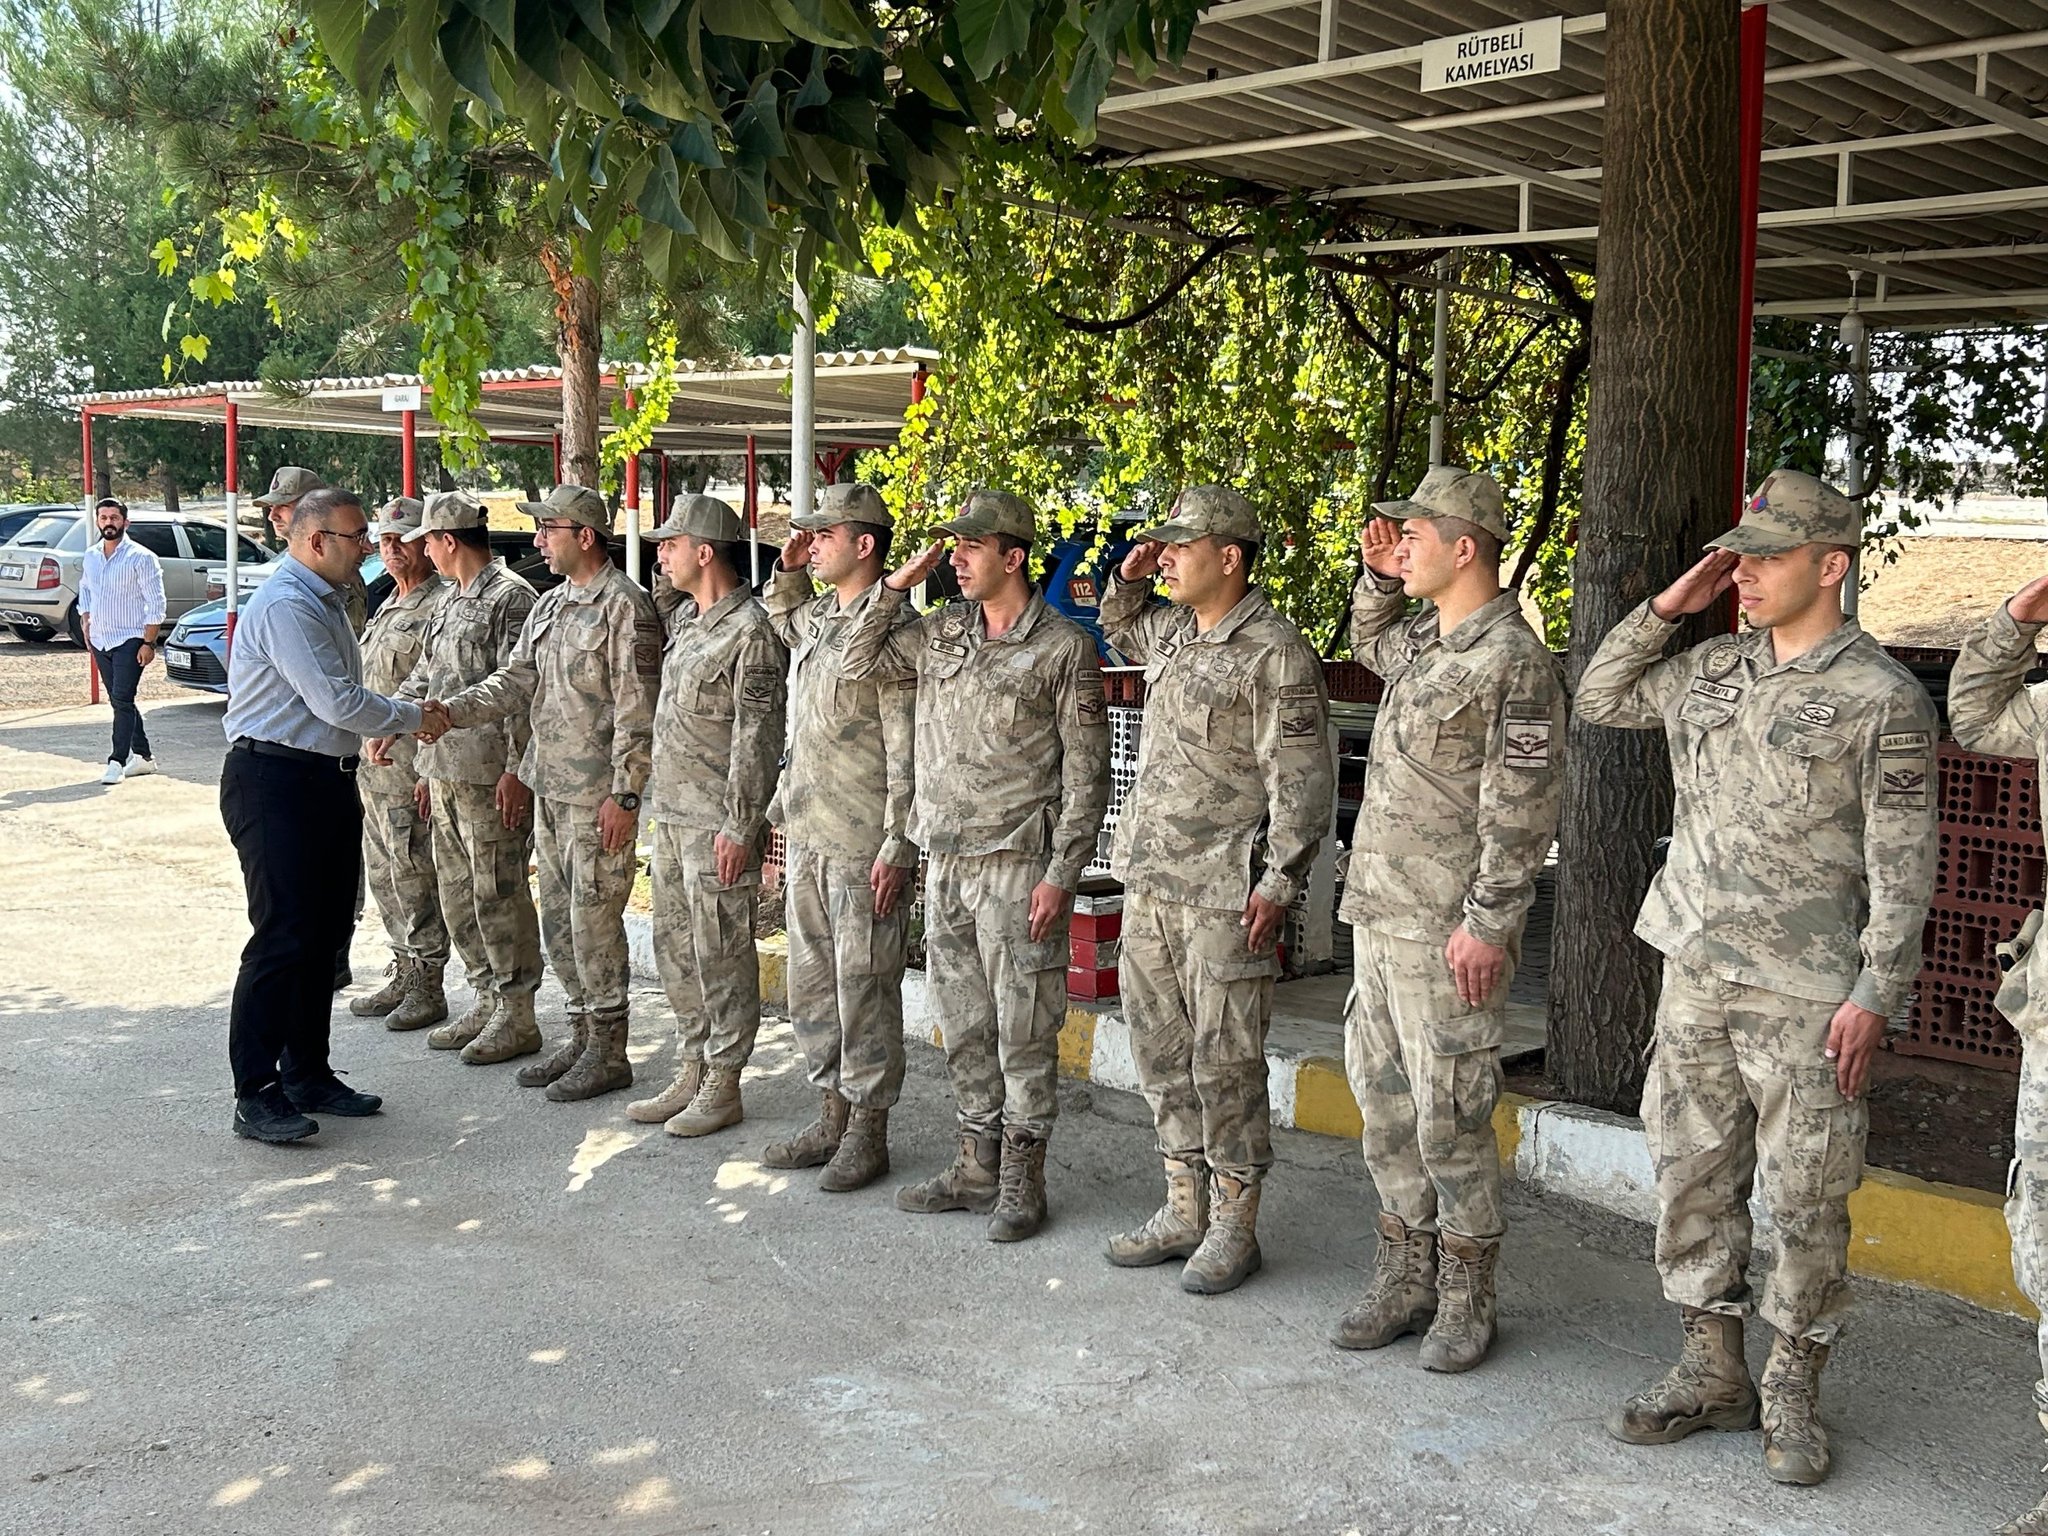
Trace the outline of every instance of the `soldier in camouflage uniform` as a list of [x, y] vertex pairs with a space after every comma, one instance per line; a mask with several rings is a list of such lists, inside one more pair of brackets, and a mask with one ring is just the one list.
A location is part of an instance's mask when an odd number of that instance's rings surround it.
[[664, 1124], [672, 1136], [702, 1136], [742, 1120], [740, 1080], [760, 1023], [761, 1004], [754, 924], [767, 822], [784, 743], [787, 655], [739, 571], [746, 528], [730, 506], [708, 495], [677, 496], [668, 519], [645, 536], [656, 542], [661, 573], [687, 601], [672, 615], [655, 721], [651, 786], [653, 941], [658, 970], [678, 1026], [678, 1070], [666, 1091], [627, 1107], [634, 1120]]
[[[914, 786], [915, 677], [852, 679], [844, 675], [845, 637], [878, 596], [893, 530], [890, 513], [872, 485], [844, 484], [828, 487], [819, 510], [798, 515], [766, 593], [768, 616], [791, 654], [792, 734], [788, 763], [770, 817], [785, 834], [784, 900], [790, 948], [788, 978], [791, 1021], [822, 1103], [818, 1118], [792, 1138], [764, 1149], [763, 1163], [782, 1168], [823, 1166], [818, 1188], [839, 1193], [863, 1188], [890, 1171], [886, 1126], [904, 1078], [902, 983], [918, 849], [904, 835]], [[898, 608], [898, 626], [916, 622], [912, 609]], [[814, 596], [813, 576], [830, 589]]]
[[[1443, 466], [1429, 471], [1410, 499], [1377, 504], [1360, 540], [1365, 565], [1353, 595], [1352, 654], [1385, 680], [1340, 915], [1354, 926], [1355, 981], [1346, 1006], [1346, 1070], [1362, 1115], [1364, 1156], [1379, 1196], [1380, 1244], [1370, 1291], [1338, 1321], [1332, 1340], [1342, 1348], [1375, 1349], [1426, 1329], [1419, 1360], [1430, 1371], [1463, 1372], [1483, 1361], [1495, 1335], [1495, 1270], [1504, 1223], [1493, 1112], [1499, 1096], [1508, 991], [1538, 876], [1553, 840], [1560, 807], [1564, 698], [1559, 668], [1498, 578], [1507, 528], [1501, 487], [1489, 476]], [[1426, 601], [1419, 614], [1406, 618], [1408, 597]]]
[[[1136, 781], [1116, 823], [1111, 869], [1126, 887], [1120, 967], [1137, 1075], [1152, 1111], [1166, 1177], [1166, 1203], [1138, 1229], [1109, 1239], [1110, 1262], [1133, 1267], [1185, 1257], [1181, 1286], [1196, 1295], [1230, 1291], [1262, 1265], [1255, 1229], [1262, 1183], [1272, 1161], [1265, 1043], [1271, 1018], [1278, 935], [1330, 826], [1335, 783], [1321, 663], [1299, 633], [1250, 582], [1262, 535], [1255, 511], [1239, 493], [1213, 484], [1183, 492], [1166, 522], [1140, 532], [1103, 598], [1099, 617], [1107, 643], [1146, 668], [1147, 694]], [[1162, 576], [1172, 603], [1151, 602], [1154, 572]]]
[[[1758, 1423], [1758, 1398], [1742, 1354], [1742, 1319], [1751, 1310], [1749, 1190], [1760, 1173], [1779, 1249], [1758, 1309], [1774, 1333], [1761, 1391], [1765, 1471], [1775, 1481], [1810, 1484], [1826, 1477], [1830, 1456], [1818, 1404], [1820, 1375], [1847, 1308], [1848, 1198], [1861, 1181], [1869, 1111], [1860, 1097], [1872, 1055], [1915, 978], [1935, 871], [1934, 708], [1916, 681], [1841, 611], [1840, 593], [1862, 530], [1858, 506], [1810, 475], [1778, 470], [1764, 481], [1743, 517], [1692, 570], [1617, 626], [1601, 643], [1580, 681], [1575, 707], [1588, 723], [1667, 732], [1677, 793], [1670, 855], [1645, 901], [1635, 932], [1667, 956], [1642, 1113], [1659, 1185], [1657, 1259], [1666, 1297], [1683, 1307], [1684, 1357], [1664, 1379], [1628, 1400], [1609, 1421], [1610, 1433], [1633, 1443], [1668, 1443], [1702, 1428], [1747, 1429]], [[1751, 630], [1662, 658], [1680, 617], [1706, 611], [1732, 584]]]
[[[451, 732], [419, 748], [418, 769], [427, 786], [441, 909], [476, 996], [469, 1012], [429, 1033], [430, 1047], [459, 1050], [466, 1064], [493, 1064], [539, 1051], [543, 1042], [533, 1009], [542, 968], [538, 922], [528, 877], [532, 845], [532, 794], [518, 776], [529, 739], [527, 715], [519, 710], [502, 719]], [[532, 586], [491, 555], [485, 506], [459, 490], [429, 497], [419, 528], [410, 534], [451, 585], [451, 594], [426, 631], [421, 659], [399, 693], [409, 699], [446, 698], [507, 666], [536, 600]]]
[[1100, 663], [1092, 639], [1033, 590], [1026, 572], [1035, 521], [1030, 506], [1012, 493], [977, 490], [938, 532], [957, 541], [951, 561], [964, 595], [905, 627], [898, 619], [909, 590], [937, 566], [945, 544], [935, 543], [888, 578], [847, 639], [843, 670], [853, 680], [917, 678], [916, 784], [908, 835], [929, 852], [925, 896], [928, 977], [937, 1006], [961, 1123], [959, 1154], [946, 1172], [898, 1192], [902, 1210], [990, 1212], [989, 1239], [1010, 1242], [1035, 1234], [1046, 1218], [1043, 1158], [1055, 1115], [1058, 1034], [1063, 1018], [1073, 893], [1090, 858], [1107, 800], [1108, 738]]
[[518, 777], [535, 791], [541, 923], [550, 961], [565, 990], [572, 1035], [552, 1056], [519, 1071], [523, 1086], [544, 1086], [553, 1101], [584, 1099], [631, 1085], [632, 1070], [627, 1057], [629, 968], [623, 919], [637, 864], [636, 835], [641, 798], [651, 769], [652, 725], [661, 664], [662, 634], [652, 601], [609, 557], [610, 513], [598, 491], [568, 483], [553, 488], [544, 501], [517, 504], [538, 521], [535, 543], [563, 581], [536, 601], [508, 664], [445, 702], [450, 723], [458, 728], [528, 712], [531, 735]]
[[[363, 807], [366, 878], [394, 952], [389, 981], [377, 992], [352, 1000], [349, 1011], [361, 1017], [383, 1017], [391, 1030], [414, 1030], [447, 1018], [443, 979], [450, 943], [438, 900], [426, 788], [415, 769], [416, 742], [399, 738], [386, 753], [366, 754], [357, 774]], [[365, 686], [387, 695], [397, 695], [421, 654], [424, 633], [451, 591], [416, 545], [403, 543], [403, 536], [419, 527], [422, 503], [402, 496], [386, 503], [372, 529], [396, 588], [371, 621], [361, 642]]]
[[[2048, 946], [2040, 942], [2037, 912], [2013, 943], [2015, 963], [1995, 1001], [2022, 1040], [2022, 1061], [2015, 1123], [2015, 1155], [2005, 1209], [2016, 1283], [2043, 1316], [2037, 1335], [2044, 1379], [2034, 1386], [2034, 1405], [2044, 1430], [2048, 1430]], [[1953, 670], [1948, 691], [1949, 724], [1958, 743], [1971, 751], [2042, 760], [2048, 774], [2048, 685], [2027, 686], [2023, 676], [2036, 664], [2039, 635], [2048, 621], [2048, 576], [2023, 588], [1967, 638]], [[2031, 1511], [2000, 1528], [1999, 1536], [2048, 1536], [2048, 1497]]]

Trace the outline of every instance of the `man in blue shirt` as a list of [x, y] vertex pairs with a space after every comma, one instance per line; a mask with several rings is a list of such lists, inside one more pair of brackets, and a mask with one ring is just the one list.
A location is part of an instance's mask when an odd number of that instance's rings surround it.
[[274, 1143], [298, 1141], [319, 1131], [310, 1113], [361, 1116], [377, 1113], [382, 1100], [343, 1086], [327, 1064], [334, 957], [350, 928], [360, 872], [362, 816], [354, 774], [362, 736], [415, 731], [440, 715], [437, 707], [388, 698], [364, 688], [361, 655], [344, 606], [345, 587], [368, 551], [368, 521], [358, 498], [346, 490], [321, 488], [297, 501], [288, 528], [288, 552], [245, 607], [232, 644], [225, 730], [231, 746], [222, 770], [221, 815], [243, 868], [252, 935], [242, 955], [231, 1007], [229, 1050], [237, 1097], [233, 1128], [237, 1135]]

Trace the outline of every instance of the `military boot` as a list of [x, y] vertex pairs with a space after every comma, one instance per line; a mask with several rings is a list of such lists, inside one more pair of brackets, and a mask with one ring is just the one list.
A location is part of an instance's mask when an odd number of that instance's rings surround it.
[[828, 1192], [850, 1192], [866, 1187], [890, 1171], [887, 1141], [889, 1109], [854, 1106], [850, 1111], [844, 1133], [835, 1152], [819, 1177], [818, 1189]]
[[466, 1047], [488, 1027], [497, 1009], [499, 998], [492, 984], [475, 984], [475, 997], [471, 1008], [459, 1018], [451, 1020], [430, 1031], [427, 1037], [429, 1047], [436, 1050], [461, 1049]]
[[1154, 1266], [1171, 1258], [1185, 1258], [1199, 1249], [1209, 1226], [1208, 1169], [1199, 1156], [1165, 1157], [1166, 1193], [1165, 1203], [1139, 1228], [1110, 1237], [1105, 1251], [1110, 1263], [1125, 1267]]
[[580, 1101], [630, 1086], [634, 1078], [626, 1052], [628, 1021], [624, 1014], [593, 1016], [590, 1021], [584, 1048], [567, 1072], [548, 1084], [545, 1091], [549, 1099], [558, 1102]]
[[1002, 1134], [997, 1195], [987, 1230], [989, 1240], [999, 1242], [1021, 1241], [1040, 1231], [1047, 1217], [1047, 1204], [1044, 1174], [1047, 1139], [1022, 1128], [1006, 1126]]
[[1231, 1291], [1262, 1267], [1262, 1255], [1255, 1232], [1261, 1189], [1260, 1183], [1212, 1171], [1209, 1204], [1209, 1225], [1202, 1242], [1188, 1259], [1181, 1275], [1181, 1288], [1190, 1294], [1213, 1295]]
[[652, 1097], [632, 1102], [626, 1106], [626, 1114], [632, 1120], [643, 1123], [658, 1124], [667, 1121], [687, 1108], [702, 1084], [706, 1066], [700, 1058], [691, 1058], [679, 1064], [669, 1084]]
[[965, 1211], [976, 1214], [989, 1214], [996, 1202], [999, 1187], [1000, 1141], [996, 1134], [961, 1129], [955, 1160], [947, 1169], [929, 1179], [898, 1189], [895, 1202], [899, 1210], [918, 1213]]
[[1993, 1536], [2048, 1536], [2048, 1497], [2044, 1497], [2033, 1510], [1997, 1528]]
[[741, 1068], [709, 1064], [702, 1081], [688, 1105], [665, 1123], [667, 1134], [683, 1137], [697, 1137], [713, 1133], [740, 1123], [744, 1118], [741, 1090]]
[[1364, 1297], [1341, 1316], [1330, 1337], [1340, 1349], [1377, 1350], [1408, 1334], [1423, 1334], [1432, 1326], [1438, 1309], [1436, 1235], [1408, 1224], [1398, 1216], [1382, 1210], [1377, 1219], [1379, 1238], [1372, 1284]]
[[588, 1015], [575, 1014], [570, 1016], [571, 1033], [554, 1052], [539, 1061], [530, 1063], [520, 1069], [515, 1078], [521, 1086], [544, 1087], [552, 1084], [570, 1070], [582, 1056], [588, 1041], [591, 1021]]
[[350, 1014], [359, 1017], [384, 1017], [399, 1005], [409, 989], [414, 962], [408, 956], [395, 955], [387, 972], [387, 979], [377, 991], [350, 1000], [348, 1007]]
[[449, 1017], [443, 985], [443, 965], [417, 962], [413, 968], [411, 984], [399, 1006], [384, 1019], [387, 1029], [398, 1031], [416, 1030], [440, 1023]]
[[506, 995], [498, 999], [489, 1024], [461, 1050], [461, 1060], [470, 1064], [495, 1064], [541, 1051], [543, 1039], [534, 1015], [534, 998], [532, 993], [519, 992]]
[[1742, 1318], [1684, 1306], [1682, 1310], [1683, 1348], [1679, 1360], [1663, 1378], [1628, 1398], [1606, 1421], [1608, 1432], [1619, 1440], [1644, 1445], [1673, 1443], [1702, 1429], [1745, 1431], [1758, 1427], [1758, 1396], [1745, 1360]]
[[1441, 1229], [1438, 1240], [1437, 1315], [1423, 1341], [1418, 1358], [1424, 1369], [1443, 1374], [1469, 1371], [1483, 1361], [1496, 1336], [1495, 1269], [1499, 1251], [1499, 1239], [1478, 1239]]
[[1775, 1331], [1761, 1386], [1764, 1463], [1768, 1477], [1779, 1483], [1808, 1486], [1820, 1483], [1828, 1476], [1831, 1461], [1827, 1437], [1819, 1412], [1819, 1379], [1830, 1351], [1827, 1345], [1805, 1340], [1793, 1341]]
[[840, 1145], [848, 1122], [849, 1104], [835, 1089], [822, 1089], [820, 1116], [788, 1140], [771, 1144], [764, 1149], [761, 1160], [764, 1166], [781, 1169], [818, 1167], [830, 1162]]

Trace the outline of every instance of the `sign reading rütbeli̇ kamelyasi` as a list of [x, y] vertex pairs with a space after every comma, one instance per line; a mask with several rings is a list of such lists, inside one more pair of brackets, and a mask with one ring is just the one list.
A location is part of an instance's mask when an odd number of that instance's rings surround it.
[[1420, 89], [1425, 92], [1465, 87], [1556, 71], [1561, 67], [1562, 17], [1553, 17], [1424, 42], [1422, 49]]

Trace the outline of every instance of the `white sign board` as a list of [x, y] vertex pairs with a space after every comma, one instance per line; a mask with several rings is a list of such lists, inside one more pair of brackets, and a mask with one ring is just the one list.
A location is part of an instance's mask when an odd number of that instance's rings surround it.
[[1424, 42], [1422, 48], [1420, 90], [1429, 92], [1473, 86], [1558, 71], [1561, 67], [1563, 17], [1554, 17]]
[[421, 406], [421, 386], [415, 385], [382, 389], [381, 407], [384, 412], [417, 411]]

